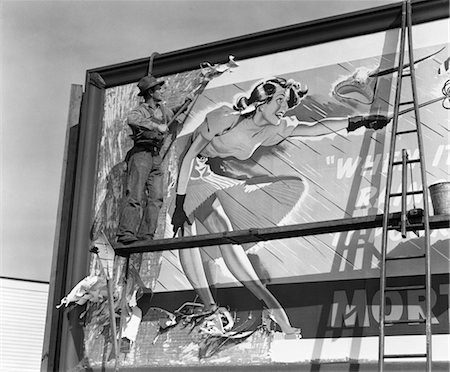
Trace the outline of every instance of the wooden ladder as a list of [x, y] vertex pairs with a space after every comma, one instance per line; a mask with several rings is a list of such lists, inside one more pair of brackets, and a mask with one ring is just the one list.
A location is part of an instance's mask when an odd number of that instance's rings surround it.
[[[429, 208], [425, 166], [423, 144], [415, 75], [412, 39], [412, 13], [410, 0], [405, 0], [402, 5], [401, 34], [399, 56], [399, 62], [394, 109], [387, 175], [387, 181], [382, 228], [380, 291], [379, 348], [379, 371], [383, 372], [386, 360], [413, 358], [426, 360], [426, 371], [431, 371], [431, 343], [432, 339], [431, 326], [431, 280]], [[415, 325], [420, 324], [425, 326], [425, 338], [426, 342], [424, 353], [406, 354], [390, 354], [385, 351], [385, 335], [386, 327], [393, 327], [400, 324]], [[386, 297], [389, 292], [395, 291], [400, 292], [410, 290], [424, 290], [425, 296], [425, 319], [397, 320], [386, 320]], [[388, 236], [390, 230], [400, 230], [403, 239], [407, 237], [407, 228], [411, 220], [419, 221], [424, 231], [424, 248], [423, 253], [418, 255], [388, 256]], [[425, 281], [424, 285], [388, 286], [387, 274], [389, 263], [400, 260], [423, 260], [425, 268]], [[401, 159], [396, 159], [396, 142], [399, 136], [409, 136], [416, 135], [419, 157], [412, 159], [406, 148], [401, 150]], [[413, 105], [415, 120], [414, 129], [398, 130], [401, 113], [399, 109], [401, 105]], [[401, 213], [400, 226], [390, 226], [389, 222], [391, 199], [397, 199], [401, 198]], [[408, 167], [411, 171], [411, 179], [413, 165], [418, 165], [420, 169], [421, 186], [419, 190], [408, 190], [408, 185], [414, 188], [412, 179], [408, 183]], [[411, 84], [412, 102], [401, 102], [402, 79], [407, 77]], [[401, 192], [392, 192], [392, 181], [395, 167], [401, 168]], [[406, 38], [408, 42], [409, 72], [405, 72], [404, 58], [406, 53]], [[414, 197], [422, 194], [423, 204], [423, 209], [416, 208]], [[414, 208], [408, 211], [407, 197], [413, 198]]]

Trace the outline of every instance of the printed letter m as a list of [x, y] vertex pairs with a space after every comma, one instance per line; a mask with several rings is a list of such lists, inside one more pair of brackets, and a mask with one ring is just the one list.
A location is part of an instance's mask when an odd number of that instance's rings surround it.
[[369, 327], [369, 321], [366, 295], [365, 290], [361, 289], [359, 290], [355, 290], [353, 296], [351, 303], [350, 302], [345, 291], [335, 291], [334, 296], [331, 313], [331, 328], [353, 327], [357, 324], [358, 327]]

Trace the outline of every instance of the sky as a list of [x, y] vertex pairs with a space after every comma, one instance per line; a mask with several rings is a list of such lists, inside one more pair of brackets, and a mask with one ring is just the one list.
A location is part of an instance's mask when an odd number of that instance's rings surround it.
[[0, 162], [0, 276], [30, 280], [49, 281], [54, 246], [57, 212], [59, 198], [71, 84], [84, 84], [86, 70], [147, 57], [154, 52], [164, 53], [253, 33], [396, 2], [392, 0], [264, 0], [216, 0], [80, 1], [10, 1], [0, 0]]

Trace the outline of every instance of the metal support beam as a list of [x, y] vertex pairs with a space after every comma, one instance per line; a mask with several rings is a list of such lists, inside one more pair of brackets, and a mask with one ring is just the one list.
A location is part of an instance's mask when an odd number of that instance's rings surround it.
[[[252, 242], [291, 238], [313, 235], [377, 228], [382, 228], [383, 214], [370, 216], [342, 219], [300, 224], [243, 230], [211, 234], [198, 235], [194, 236], [146, 241], [139, 242], [123, 246], [122, 245], [114, 247], [116, 254], [121, 255], [127, 255], [133, 253], [138, 253], [190, 248], [226, 244], [240, 244]], [[430, 217], [430, 227], [433, 229], [446, 228], [450, 227], [450, 215], [438, 215]], [[400, 230], [401, 213], [399, 212], [389, 216], [389, 225], [391, 229]], [[411, 220], [407, 227], [407, 231], [414, 231], [423, 229], [423, 225], [422, 216], [417, 221]]]

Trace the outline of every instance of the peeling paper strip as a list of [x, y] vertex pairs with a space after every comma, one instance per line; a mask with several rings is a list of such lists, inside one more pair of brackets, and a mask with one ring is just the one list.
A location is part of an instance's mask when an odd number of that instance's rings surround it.
[[130, 317], [127, 317], [126, 321], [123, 327], [122, 328], [122, 338], [126, 338], [130, 340], [131, 342], [135, 342], [139, 328], [142, 318], [142, 312], [140, 308], [136, 306], [131, 308], [132, 312]]
[[107, 291], [106, 280], [102, 277], [93, 275], [85, 278], [80, 281], [70, 292], [67, 296], [63, 298], [57, 308], [61, 308], [64, 304], [66, 308], [68, 306], [72, 303], [75, 303], [79, 305], [83, 305], [88, 301], [95, 302], [99, 302], [107, 297]]

